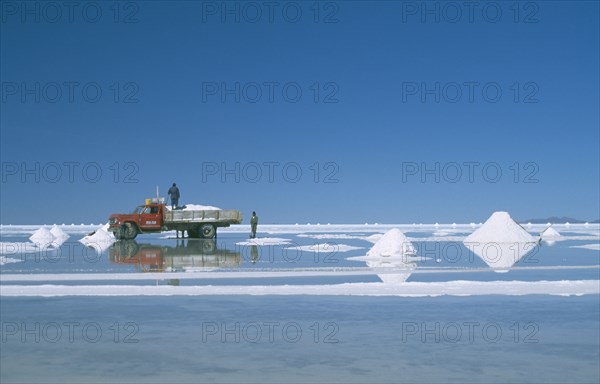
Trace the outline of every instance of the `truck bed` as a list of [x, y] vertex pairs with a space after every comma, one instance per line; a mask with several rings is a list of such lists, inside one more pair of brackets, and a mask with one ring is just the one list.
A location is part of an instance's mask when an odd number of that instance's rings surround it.
[[164, 224], [179, 223], [201, 223], [205, 222], [212, 223], [235, 224], [240, 224], [242, 221], [242, 213], [237, 210], [180, 210], [170, 211], [165, 209], [164, 216]]

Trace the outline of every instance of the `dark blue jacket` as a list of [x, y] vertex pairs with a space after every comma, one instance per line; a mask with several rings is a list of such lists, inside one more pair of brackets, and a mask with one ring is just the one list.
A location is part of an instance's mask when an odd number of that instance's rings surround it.
[[173, 186], [168, 190], [168, 194], [172, 197], [171, 198], [175, 199], [179, 199], [180, 197], [180, 193], [178, 187], [174, 186]]

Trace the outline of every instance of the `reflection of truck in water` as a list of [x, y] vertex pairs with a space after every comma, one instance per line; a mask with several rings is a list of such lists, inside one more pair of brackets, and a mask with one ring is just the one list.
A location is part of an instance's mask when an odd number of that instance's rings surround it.
[[243, 261], [239, 252], [218, 248], [214, 239], [191, 240], [176, 246], [167, 246], [155, 244], [140, 244], [133, 240], [119, 241], [113, 244], [109, 250], [110, 262], [118, 264], [134, 265], [144, 272], [180, 271], [200, 269], [231, 268], [239, 267]]
[[108, 230], [114, 234], [115, 238], [129, 240], [133, 239], [140, 233], [156, 233], [173, 230], [180, 231], [186, 231], [189, 238], [203, 238], [210, 239], [216, 237], [217, 227], [227, 227], [233, 224], [239, 224], [243, 221], [241, 212], [236, 210], [222, 210], [218, 209], [202, 210], [170, 210], [164, 203], [164, 199], [160, 198], [146, 199], [145, 205], [138, 206], [131, 214], [112, 214], [109, 218], [109, 226]]

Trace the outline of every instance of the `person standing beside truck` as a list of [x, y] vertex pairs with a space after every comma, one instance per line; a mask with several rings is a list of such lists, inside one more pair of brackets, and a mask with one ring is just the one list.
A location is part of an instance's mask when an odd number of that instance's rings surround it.
[[251, 228], [251, 238], [256, 238], [257, 226], [258, 222], [258, 218], [256, 214], [253, 210], [251, 220], [250, 219]]
[[172, 186], [168, 191], [168, 195], [170, 196], [171, 200], [171, 205], [173, 210], [177, 209], [180, 196], [180, 192], [174, 181], [172, 185]]

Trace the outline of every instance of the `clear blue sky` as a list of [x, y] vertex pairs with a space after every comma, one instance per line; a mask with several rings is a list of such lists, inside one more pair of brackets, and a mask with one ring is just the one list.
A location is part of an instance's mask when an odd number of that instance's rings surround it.
[[563, 215], [589, 220], [600, 218], [599, 9], [598, 1], [567, 1], [509, 2], [480, 2], [472, 9], [459, 2], [411, 2], [227, 2], [225, 10], [222, 2], [120, 2], [84, 2], [72, 7], [60, 3], [1, 1], [1, 19], [1, 223], [103, 223], [111, 213], [128, 210], [176, 181], [182, 190], [182, 203], [208, 204], [243, 210], [247, 219], [255, 209], [264, 223], [387, 223], [484, 221], [494, 210], [507, 210], [517, 219]]

